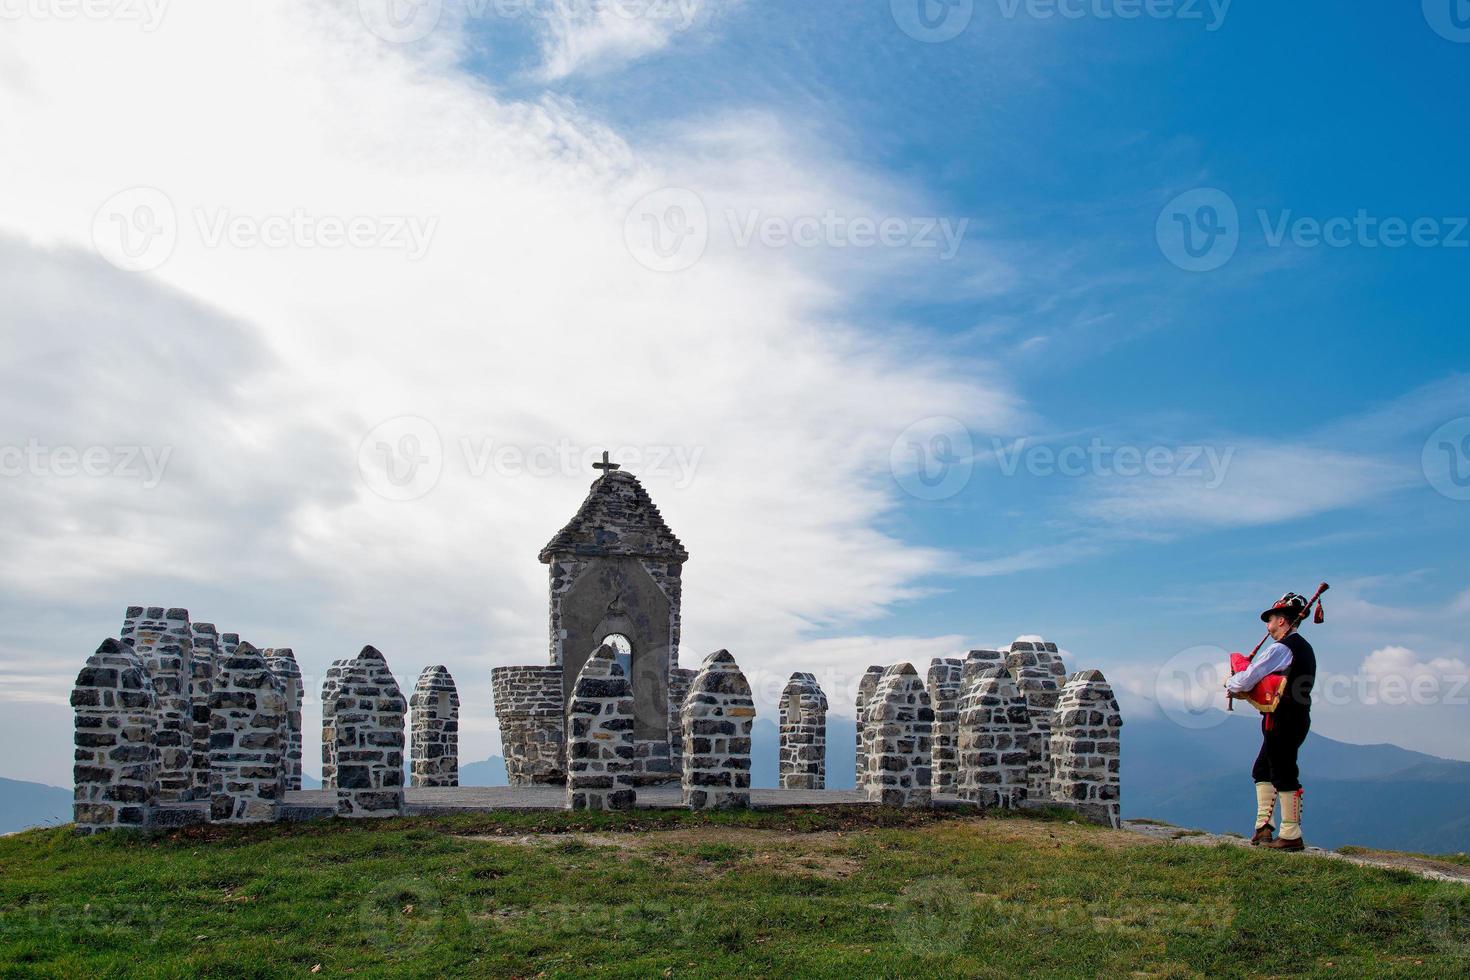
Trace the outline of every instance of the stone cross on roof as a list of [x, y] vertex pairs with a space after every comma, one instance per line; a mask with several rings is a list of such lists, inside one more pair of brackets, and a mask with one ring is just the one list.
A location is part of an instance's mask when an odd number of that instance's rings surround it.
[[604, 451], [602, 455], [602, 461], [599, 463], [594, 463], [593, 468], [610, 472], [621, 469], [621, 465], [610, 462], [610, 452]]

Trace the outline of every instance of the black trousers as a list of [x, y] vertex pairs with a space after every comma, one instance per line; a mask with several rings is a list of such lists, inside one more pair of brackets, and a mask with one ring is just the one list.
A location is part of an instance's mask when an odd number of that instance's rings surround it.
[[1292, 793], [1302, 788], [1299, 778], [1298, 752], [1308, 733], [1310, 726], [1310, 716], [1303, 713], [1299, 715], [1265, 715], [1262, 722], [1263, 742], [1252, 771], [1254, 782], [1270, 782], [1279, 793]]

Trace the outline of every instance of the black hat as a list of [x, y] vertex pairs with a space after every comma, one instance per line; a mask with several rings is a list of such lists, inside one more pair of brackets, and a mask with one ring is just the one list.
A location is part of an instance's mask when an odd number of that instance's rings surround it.
[[1307, 607], [1307, 600], [1301, 595], [1289, 592], [1284, 595], [1270, 608], [1264, 611], [1260, 615], [1262, 622], [1269, 622], [1273, 615], [1283, 615], [1287, 617], [1290, 623], [1294, 626], [1301, 620]]

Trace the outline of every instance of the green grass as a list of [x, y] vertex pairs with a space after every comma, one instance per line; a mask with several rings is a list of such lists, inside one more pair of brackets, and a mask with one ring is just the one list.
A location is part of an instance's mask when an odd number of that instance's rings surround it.
[[39, 830], [0, 840], [0, 975], [303, 976], [319, 964], [321, 976], [585, 975], [628, 976], [963, 976], [1462, 975], [1470, 970], [1470, 889], [1341, 862], [1234, 847], [1158, 843], [1061, 820], [838, 808], [703, 815], [679, 811], [627, 814], [520, 813], [239, 829], [199, 828], [154, 839], [118, 834], [79, 839], [64, 829]]

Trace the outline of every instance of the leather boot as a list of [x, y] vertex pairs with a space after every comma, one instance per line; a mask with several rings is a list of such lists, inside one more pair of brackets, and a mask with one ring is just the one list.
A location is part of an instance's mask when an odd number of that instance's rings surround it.
[[1253, 846], [1271, 842], [1275, 828], [1271, 823], [1277, 797], [1276, 790], [1270, 782], [1259, 782], [1255, 784], [1257, 803], [1256, 830], [1250, 841]]
[[1300, 851], [1305, 849], [1301, 826], [1303, 790], [1299, 789], [1281, 797], [1282, 817], [1280, 836], [1266, 846], [1279, 850], [1290, 851]]

